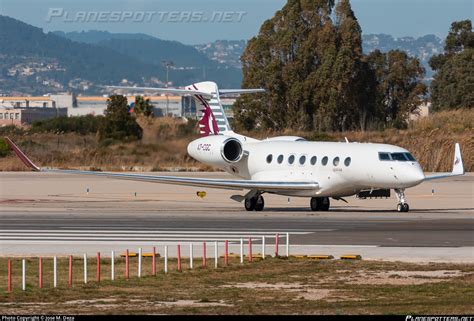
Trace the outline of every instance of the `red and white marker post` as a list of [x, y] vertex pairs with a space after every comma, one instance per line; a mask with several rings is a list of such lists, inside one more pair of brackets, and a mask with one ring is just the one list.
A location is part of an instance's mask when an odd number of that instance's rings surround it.
[[69, 287], [72, 287], [73, 270], [73, 258], [71, 254], [69, 257], [69, 268], [68, 279], [68, 283]]

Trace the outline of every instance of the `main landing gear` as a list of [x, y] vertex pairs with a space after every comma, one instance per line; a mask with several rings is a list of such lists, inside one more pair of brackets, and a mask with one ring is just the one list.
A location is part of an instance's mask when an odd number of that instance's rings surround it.
[[254, 211], [252, 210], [258, 211], [262, 211], [264, 207], [264, 198], [260, 195], [255, 195], [254, 197], [248, 198], [245, 199], [245, 209], [248, 211]]
[[409, 206], [406, 202], [405, 196], [404, 189], [394, 189], [395, 192], [399, 201], [398, 205], [397, 206], [397, 211], [400, 212], [408, 212], [409, 210]]
[[328, 211], [330, 206], [330, 201], [328, 197], [312, 197], [310, 201], [311, 210], [314, 211]]

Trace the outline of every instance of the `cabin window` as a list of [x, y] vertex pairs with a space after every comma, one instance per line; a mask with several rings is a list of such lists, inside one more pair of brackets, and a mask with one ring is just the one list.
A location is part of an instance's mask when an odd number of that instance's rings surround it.
[[281, 164], [283, 162], [284, 156], [283, 155], [279, 155], [277, 159], [278, 164]]
[[273, 158], [272, 154], [269, 154], [266, 158], [266, 161], [269, 165], [272, 161], [272, 157]]
[[334, 166], [338, 166], [340, 161], [340, 158], [339, 157], [335, 157], [333, 160], [333, 164]]
[[328, 157], [326, 156], [322, 158], [322, 165], [325, 166], [327, 165], [328, 161]]
[[416, 159], [409, 153], [404, 153], [407, 159], [410, 161], [416, 162]]
[[388, 153], [383, 152], [379, 152], [379, 160], [384, 161], [390, 161], [391, 159], [390, 154]]
[[347, 157], [344, 161], [345, 166], [348, 167], [351, 163], [351, 158], [349, 157]]
[[315, 165], [317, 160], [317, 157], [315, 156], [313, 156], [310, 161], [311, 163], [311, 165]]
[[391, 153], [391, 156], [393, 160], [400, 161], [407, 161], [408, 159], [406, 158], [404, 153]]
[[288, 159], [288, 162], [290, 165], [294, 163], [295, 157], [294, 155], [290, 155]]
[[306, 155], [305, 157], [304, 155], [300, 157], [299, 160], [300, 165], [304, 165], [306, 161]]

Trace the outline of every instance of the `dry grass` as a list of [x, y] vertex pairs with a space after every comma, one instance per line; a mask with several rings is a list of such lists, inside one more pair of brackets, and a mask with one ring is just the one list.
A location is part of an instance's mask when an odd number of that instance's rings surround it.
[[[130, 280], [125, 280], [123, 275], [124, 259], [117, 260], [117, 281], [110, 281], [110, 264], [108, 259], [102, 259], [102, 277], [100, 285], [95, 281], [95, 258], [89, 258], [89, 270], [90, 282], [84, 286], [82, 278], [82, 261], [79, 257], [74, 260], [74, 281], [72, 289], [67, 286], [67, 258], [59, 259], [59, 288], [52, 289], [52, 262], [50, 258], [44, 260], [44, 287], [41, 291], [37, 286], [38, 279], [37, 274], [38, 258], [29, 258], [27, 264], [28, 272], [27, 291], [22, 292], [20, 279], [21, 263], [19, 258], [14, 260], [14, 291], [10, 293], [0, 290], [0, 310], [7, 314], [62, 314], [66, 313], [109, 314], [150, 314], [155, 313], [182, 314], [367, 314], [470, 314], [474, 312], [471, 299], [474, 294], [474, 265], [438, 264], [421, 265], [396, 262], [350, 261], [333, 260], [329, 261], [285, 260], [273, 258], [241, 266], [235, 258], [228, 267], [189, 270], [186, 262], [181, 273], [176, 271], [176, 261], [170, 262], [168, 276], [162, 272], [163, 264], [162, 259], [158, 259], [158, 276], [151, 276], [151, 258], [144, 258], [145, 270], [141, 279], [136, 278], [136, 258], [131, 259]], [[0, 283], [6, 287], [6, 258], [0, 258]], [[200, 261], [196, 261], [194, 266], [200, 266]]]
[[[162, 118], [149, 121], [141, 119], [139, 124], [145, 129], [142, 141], [134, 143], [112, 145], [105, 147], [100, 145], [95, 135], [80, 136], [75, 134], [34, 134], [27, 136], [13, 137], [34, 161], [44, 166], [67, 168], [96, 169], [118, 171], [146, 171], [215, 170], [215, 169], [197, 162], [188, 156], [186, 150], [187, 144], [199, 136], [182, 132], [183, 121], [179, 119]], [[352, 132], [319, 134], [311, 132], [250, 132], [245, 134], [259, 138], [263, 138], [279, 135], [298, 135], [313, 140], [343, 141], [346, 136], [350, 141], [387, 143], [401, 146], [411, 151], [420, 162], [425, 171], [451, 171], [455, 141], [461, 144], [466, 171], [474, 171], [474, 109], [436, 113], [427, 118], [412, 122], [406, 130], [389, 129], [382, 131]], [[27, 169], [12, 155], [0, 159], [0, 171], [14, 171]]]

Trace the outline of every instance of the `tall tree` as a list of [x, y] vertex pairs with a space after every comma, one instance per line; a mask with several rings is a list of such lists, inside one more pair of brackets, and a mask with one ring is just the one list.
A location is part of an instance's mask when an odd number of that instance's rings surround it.
[[138, 140], [142, 138], [142, 129], [136, 121], [135, 117], [130, 114], [128, 110], [128, 106], [127, 97], [120, 95], [111, 95], [107, 101], [107, 108], [105, 111], [105, 116], [102, 125], [99, 130], [99, 140], [112, 139], [126, 142], [129, 141]]
[[396, 50], [392, 50], [387, 53], [383, 53], [376, 49], [365, 58], [370, 67], [375, 74], [376, 82], [375, 95], [375, 107], [374, 111], [383, 125], [388, 126], [404, 127], [410, 114], [416, 113], [419, 106], [424, 100], [427, 90], [426, 86], [422, 82], [424, 73], [424, 69], [417, 58], [408, 56], [405, 51]]
[[[235, 117], [237, 126], [250, 129], [256, 126], [278, 130], [287, 128], [300, 129], [308, 129], [313, 127], [313, 120], [315, 108], [312, 95], [317, 91], [316, 80], [314, 73], [322, 63], [326, 44], [320, 44], [319, 34], [328, 24], [332, 26], [330, 15], [334, 4], [334, 0], [289, 0], [282, 10], [278, 11], [273, 18], [264, 22], [257, 37], [251, 38], [241, 58], [244, 77], [242, 87], [262, 87], [267, 89], [267, 93], [239, 98], [235, 106]], [[335, 43], [334, 34], [330, 32], [332, 42]]]
[[434, 56], [430, 59], [429, 63], [433, 70], [437, 71], [431, 84], [431, 97], [434, 110], [438, 110], [462, 108], [472, 108], [474, 105], [474, 35], [471, 20], [465, 20], [452, 23], [451, 28], [445, 41], [444, 53], [439, 55]]

